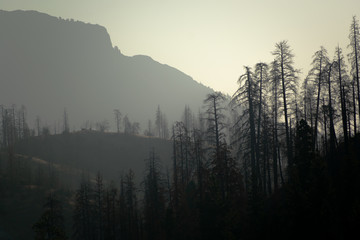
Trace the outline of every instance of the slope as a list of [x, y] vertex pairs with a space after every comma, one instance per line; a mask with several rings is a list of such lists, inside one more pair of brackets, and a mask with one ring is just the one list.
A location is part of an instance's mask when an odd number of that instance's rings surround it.
[[99, 170], [107, 181], [113, 180], [118, 181], [121, 174], [126, 174], [131, 169], [135, 172], [136, 180], [140, 183], [144, 174], [146, 164], [146, 160], [149, 156], [150, 151], [154, 151], [162, 163], [164, 169], [171, 164], [171, 142], [163, 139], [142, 137], [132, 135], [109, 133], [104, 133], [93, 131], [83, 131], [75, 133], [52, 135], [31, 138], [23, 140], [17, 143], [15, 147], [15, 153], [30, 157], [34, 160], [39, 159], [55, 164], [55, 167], [61, 168], [59, 172], [63, 172], [67, 169], [65, 173], [67, 178], [73, 177], [72, 182], [68, 178], [60, 181], [70, 184], [74, 187], [79, 183], [82, 171], [89, 172], [93, 177]]
[[72, 20], [65, 20], [34, 11], [17, 11], [9, 12], [0, 10], [0, 77], [1, 81], [0, 94], [0, 103], [7, 105], [15, 104], [19, 105], [24, 104], [28, 110], [30, 122], [34, 121], [35, 116], [39, 115], [43, 123], [49, 125], [51, 129], [61, 126], [63, 109], [66, 108], [69, 115], [71, 129], [78, 129], [84, 125], [86, 121], [94, 123], [107, 119], [114, 129], [113, 109], [120, 109], [123, 115], [128, 114], [131, 121], [138, 121], [144, 130], [148, 119], [154, 119], [158, 104], [171, 122], [179, 119], [186, 103], [197, 113], [207, 93], [212, 92], [210, 88], [204, 86], [195, 81], [190, 77], [174, 68], [157, 62], [149, 57], [140, 55], [131, 57], [123, 55], [117, 47], [113, 47], [109, 35], [104, 27]]

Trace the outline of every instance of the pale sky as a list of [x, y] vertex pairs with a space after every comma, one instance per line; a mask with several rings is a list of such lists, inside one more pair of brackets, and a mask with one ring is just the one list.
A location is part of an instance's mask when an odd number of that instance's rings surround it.
[[237, 79], [244, 72], [243, 65], [252, 66], [260, 61], [268, 62], [272, 60], [272, 52], [276, 43], [287, 39], [295, 55], [295, 67], [302, 70], [301, 79], [305, 76], [309, 69], [312, 56], [322, 45], [328, 50], [329, 56], [333, 57], [335, 47], [339, 44], [347, 55], [348, 36], [351, 20], [353, 15], [360, 17], [360, 0], [240, 0], [236, 1], [224, 0], [105, 0], [0, 0], [0, 9], [7, 10], [34, 10], [46, 13], [53, 16], [72, 19], [104, 26], [109, 32], [113, 45], [118, 47], [124, 55], [131, 56], [140, 54], [149, 56], [158, 62], [170, 65], [189, 75], [197, 81], [211, 87], [215, 90], [224, 92], [232, 95], [237, 87]]

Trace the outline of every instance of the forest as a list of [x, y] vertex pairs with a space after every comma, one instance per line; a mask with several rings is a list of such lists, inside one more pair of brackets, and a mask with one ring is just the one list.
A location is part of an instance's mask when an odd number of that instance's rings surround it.
[[[43, 204], [42, 209], [36, 209], [36, 219], [31, 226], [35, 239], [224, 239], [348, 239], [357, 234], [360, 223], [360, 91], [359, 82], [360, 40], [359, 23], [355, 15], [349, 27], [349, 44], [346, 52], [338, 45], [330, 53], [322, 46], [313, 55], [310, 70], [304, 79], [299, 79], [300, 72], [295, 66], [291, 45], [286, 41], [277, 42], [272, 51], [273, 61], [269, 63], [262, 62], [239, 69], [238, 87], [230, 97], [219, 92], [209, 93], [203, 103], [203, 109], [197, 114], [186, 105], [181, 119], [170, 126], [159, 106], [155, 114], [154, 127], [150, 120], [148, 126], [142, 132], [138, 123], [131, 123], [127, 117], [122, 118], [120, 110], [114, 111], [117, 134], [138, 135], [149, 138], [162, 138], [172, 144], [172, 159], [160, 159], [157, 148], [150, 149], [145, 157], [144, 176], [135, 175], [133, 170], [127, 168], [119, 179], [105, 179], [100, 171], [93, 175], [83, 171], [76, 189], [68, 189], [56, 176], [56, 167], [38, 171], [17, 149], [20, 143], [53, 134], [65, 136], [77, 133], [69, 130], [69, 118], [64, 110], [63, 129], [52, 133], [48, 127], [41, 128], [39, 119], [36, 129], [31, 129], [27, 123], [25, 107], [1, 106], [0, 199], [0, 205], [4, 205], [11, 196], [21, 197], [19, 191], [34, 192]], [[107, 132], [107, 122], [96, 125], [95, 131]], [[83, 129], [86, 135], [95, 130]], [[28, 179], [33, 179], [31, 185], [27, 184]], [[0, 207], [0, 213], [5, 211], [4, 207]], [[163, 162], [170, 162], [168, 167]]]

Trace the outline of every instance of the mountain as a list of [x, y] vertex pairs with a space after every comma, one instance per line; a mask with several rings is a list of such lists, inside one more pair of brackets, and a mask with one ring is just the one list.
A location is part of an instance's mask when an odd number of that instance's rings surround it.
[[199, 111], [206, 94], [214, 91], [195, 81], [189, 76], [172, 67], [155, 61], [151, 57], [139, 55], [130, 57], [122, 54], [118, 48], [113, 46], [109, 35], [104, 27], [97, 25], [72, 20], [65, 20], [34, 11], [15, 11], [9, 12], [0, 10], [0, 103], [8, 106], [12, 104], [20, 105], [24, 104], [27, 108], [29, 122], [32, 127], [36, 116], [40, 116], [42, 123], [48, 125], [52, 129], [61, 125], [64, 109], [68, 112], [71, 129], [83, 127], [86, 122], [94, 123], [107, 119], [114, 130], [115, 128], [113, 110], [118, 108], [123, 116], [127, 114], [131, 121], [139, 121], [143, 130], [146, 126], [148, 119], [154, 121], [156, 109], [159, 104], [162, 112], [166, 114], [170, 122], [180, 119], [183, 110], [186, 104], [195, 112]]

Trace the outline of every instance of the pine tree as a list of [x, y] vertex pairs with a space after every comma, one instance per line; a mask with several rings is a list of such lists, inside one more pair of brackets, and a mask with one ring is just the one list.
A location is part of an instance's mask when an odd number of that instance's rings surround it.
[[93, 190], [89, 180], [83, 179], [80, 184], [80, 188], [76, 191], [75, 196], [75, 204], [73, 216], [74, 222], [73, 229], [75, 238], [78, 239], [90, 240], [94, 239], [94, 215], [92, 203], [93, 201], [92, 197], [93, 195]]
[[55, 197], [53, 193], [50, 193], [44, 206], [45, 210], [37, 222], [32, 227], [36, 234], [35, 239], [47, 239], [51, 240], [60, 239], [67, 239], [66, 232], [65, 234], [64, 220], [62, 206], [61, 202]]
[[144, 207], [144, 217], [145, 231], [146, 239], [164, 239], [165, 237], [164, 228], [165, 206], [164, 191], [163, 182], [160, 171], [159, 161], [155, 154], [154, 150], [150, 152], [149, 160], [147, 158], [147, 168], [144, 184], [145, 182]]

